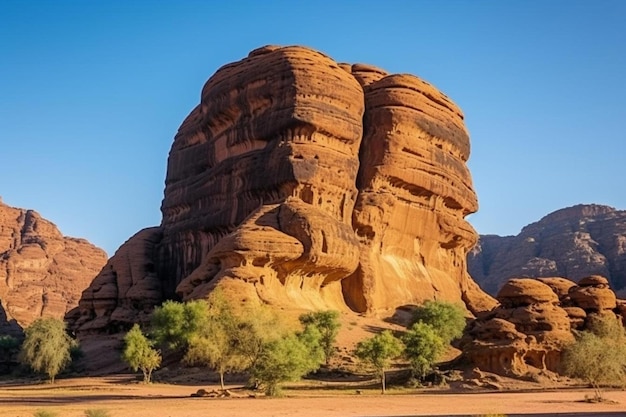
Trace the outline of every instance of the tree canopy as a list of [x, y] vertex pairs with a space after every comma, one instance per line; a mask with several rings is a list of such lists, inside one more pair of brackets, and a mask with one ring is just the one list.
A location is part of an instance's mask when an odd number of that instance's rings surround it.
[[445, 344], [449, 344], [455, 339], [462, 335], [466, 325], [465, 312], [461, 306], [453, 303], [442, 301], [426, 301], [424, 304], [416, 308], [413, 318], [413, 324], [421, 322], [431, 326], [442, 339]]
[[[266, 343], [252, 369], [252, 375], [261, 383], [265, 385], [266, 394], [271, 396], [276, 395], [279, 391], [279, 384], [283, 382], [297, 380], [308, 373], [318, 369], [321, 362], [322, 356], [311, 355], [311, 347], [303, 337], [292, 333], [275, 340]], [[311, 333], [306, 332], [301, 334], [306, 334], [305, 338], [311, 335]]]
[[152, 327], [151, 334], [158, 344], [165, 345], [171, 349], [186, 349], [191, 339], [199, 330], [206, 327], [208, 319], [208, 303], [204, 300], [196, 300], [185, 302], [180, 302], [168, 300], [154, 310], [151, 321]]
[[409, 361], [414, 375], [422, 379], [430, 371], [435, 363], [445, 351], [446, 347], [444, 341], [434, 328], [433, 326], [421, 322], [417, 322], [403, 335], [402, 339], [405, 345], [404, 354]]
[[354, 352], [356, 356], [368, 366], [372, 367], [379, 376], [381, 380], [381, 391], [384, 395], [386, 389], [385, 373], [391, 364], [391, 361], [402, 354], [404, 347], [401, 341], [395, 337], [388, 329], [381, 333], [358, 343]]
[[339, 317], [339, 312], [331, 310], [306, 313], [300, 316], [299, 320], [305, 327], [309, 326], [313, 326], [318, 330], [320, 335], [319, 342], [324, 355], [325, 364], [328, 365], [335, 352], [335, 346], [334, 346], [340, 326]]
[[160, 366], [162, 358], [159, 352], [153, 348], [153, 344], [142, 332], [138, 324], [134, 324], [130, 331], [124, 337], [125, 346], [123, 351], [122, 358], [134, 371], [141, 370], [144, 378], [144, 383], [150, 383], [152, 372]]
[[71, 359], [70, 352], [72, 344], [72, 340], [66, 331], [66, 325], [62, 320], [53, 318], [39, 318], [33, 322], [30, 326], [25, 329], [25, 338], [22, 344], [19, 356], [21, 362], [28, 365], [37, 372], [42, 372], [47, 374], [51, 383], [54, 383], [55, 377], [70, 363]]
[[220, 385], [224, 390], [224, 373], [247, 370], [252, 364], [256, 356], [259, 342], [259, 337], [254, 327], [235, 314], [232, 307], [218, 292], [212, 294], [207, 305], [207, 317], [205, 327], [199, 329], [191, 335], [185, 359], [187, 363], [207, 366], [217, 371], [220, 377]]

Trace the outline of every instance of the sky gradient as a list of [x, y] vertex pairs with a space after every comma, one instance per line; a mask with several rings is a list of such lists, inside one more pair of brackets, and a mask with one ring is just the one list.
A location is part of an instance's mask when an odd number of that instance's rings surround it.
[[481, 209], [468, 218], [480, 234], [517, 234], [522, 227], [555, 210], [580, 203], [598, 203], [626, 210], [626, 193], [623, 187], [626, 152], [626, 79], [626, 0], [428, 1], [234, 1], [220, 6], [208, 1], [27, 1], [7, 0], [0, 3], [0, 197], [11, 206], [34, 209], [58, 225], [64, 234], [88, 239], [112, 255], [123, 242], [142, 228], [159, 224], [168, 152], [180, 123], [198, 103], [202, 85], [221, 65], [244, 58], [249, 51], [266, 44], [310, 46], [341, 62], [366, 62], [396, 73], [412, 73], [434, 84], [463, 109], [473, 148], [469, 163]]

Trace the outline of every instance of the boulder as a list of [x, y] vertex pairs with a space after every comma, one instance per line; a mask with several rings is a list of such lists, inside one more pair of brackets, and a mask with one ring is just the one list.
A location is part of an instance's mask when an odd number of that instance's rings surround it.
[[[571, 330], [573, 323], [579, 324], [580, 311], [572, 309], [570, 317], [569, 312], [560, 306], [559, 298], [549, 285], [538, 280], [528, 278], [524, 279], [510, 279], [500, 290], [497, 297], [501, 304], [488, 313], [479, 316], [469, 324], [461, 341], [462, 352], [471, 362], [482, 370], [502, 375], [521, 377], [539, 372], [557, 372], [560, 365], [560, 354], [564, 346], [574, 340]], [[562, 289], [564, 281], [550, 282], [558, 289]]]
[[569, 293], [569, 289], [576, 285], [576, 283], [566, 278], [560, 277], [541, 277], [536, 280], [549, 286], [552, 290], [558, 297], [561, 302], [568, 297]]
[[501, 303], [502, 307], [506, 308], [524, 306], [540, 303], [558, 303], [559, 299], [555, 292], [547, 285], [537, 280], [520, 278], [518, 279], [510, 279], [499, 291], [496, 298]]
[[579, 307], [588, 312], [598, 312], [604, 310], [611, 310], [617, 308], [617, 299], [615, 293], [609, 288], [607, 279], [600, 276], [592, 276], [581, 279], [578, 285], [570, 288], [568, 295], [574, 305]]

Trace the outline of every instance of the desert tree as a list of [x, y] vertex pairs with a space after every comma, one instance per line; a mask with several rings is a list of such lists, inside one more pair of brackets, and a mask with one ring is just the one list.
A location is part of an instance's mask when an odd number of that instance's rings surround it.
[[130, 366], [133, 371], [141, 370], [143, 374], [143, 379], [144, 383], [150, 383], [152, 372], [160, 366], [162, 358], [160, 352], [153, 348], [153, 342], [148, 339], [142, 332], [138, 324], [134, 324], [128, 333], [124, 336], [124, 347], [122, 355], [122, 359]]
[[39, 318], [25, 329], [25, 337], [20, 350], [19, 357], [21, 362], [28, 365], [37, 372], [42, 372], [47, 374], [51, 383], [54, 383], [56, 375], [66, 367], [71, 361], [70, 351], [72, 346], [72, 340], [66, 331], [66, 325], [62, 320], [53, 318]]
[[390, 367], [392, 360], [396, 358], [402, 354], [404, 347], [403, 343], [388, 330], [386, 330], [381, 333], [358, 343], [354, 352], [355, 356], [367, 366], [373, 368], [376, 373], [380, 378], [381, 384], [381, 392], [384, 394], [386, 390], [385, 372]]
[[593, 387], [595, 394], [595, 400], [603, 399], [601, 389], [602, 385], [614, 385], [623, 384], [626, 376], [626, 334], [620, 321], [613, 316], [606, 316], [600, 316], [590, 320], [587, 330], [577, 333], [575, 341], [566, 347], [563, 351], [561, 363], [563, 372], [569, 376], [585, 380]]
[[318, 350], [320, 354], [316, 355], [310, 350], [313, 344], [309, 338], [320, 337], [312, 335], [318, 330], [310, 328], [299, 334], [291, 333], [274, 340], [265, 343], [251, 371], [254, 378], [264, 386], [267, 395], [272, 396], [279, 394], [281, 383], [297, 380], [308, 373], [318, 369], [323, 358], [321, 350]]
[[319, 342], [324, 355], [324, 360], [326, 365], [329, 365], [330, 361], [336, 350], [335, 345], [336, 338], [340, 327], [339, 316], [338, 311], [329, 310], [306, 313], [300, 316], [299, 319], [301, 323], [305, 328], [311, 326], [316, 328], [319, 332]]
[[207, 318], [205, 326], [199, 329], [190, 337], [187, 351], [185, 355], [185, 361], [190, 364], [204, 365], [213, 369], [220, 375], [220, 387], [224, 390], [224, 375], [228, 372], [244, 371], [251, 366], [255, 358], [259, 337], [256, 329], [235, 313], [233, 308], [220, 292], [213, 292], [207, 305]]
[[465, 311], [460, 305], [443, 301], [432, 301], [428, 300], [422, 305], [417, 307], [414, 312], [412, 324], [419, 323], [430, 325], [433, 329], [441, 338], [446, 345], [451, 343], [454, 339], [458, 338], [462, 335], [466, 325]]
[[196, 335], [199, 330], [206, 327], [208, 320], [208, 302], [205, 300], [196, 300], [185, 302], [180, 302], [168, 300], [154, 310], [151, 320], [151, 335], [159, 345], [164, 345], [170, 349], [177, 350], [186, 350], [192, 337]]
[[434, 328], [433, 326], [420, 322], [416, 322], [402, 337], [405, 346], [404, 355], [410, 362], [412, 370], [414, 376], [421, 379], [425, 377], [428, 372], [432, 370], [433, 366], [440, 357], [445, 351], [446, 347], [444, 341]]

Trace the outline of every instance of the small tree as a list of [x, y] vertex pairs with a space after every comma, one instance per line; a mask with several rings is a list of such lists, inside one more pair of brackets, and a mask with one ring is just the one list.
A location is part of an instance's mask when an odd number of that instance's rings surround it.
[[329, 310], [327, 311], [321, 311], [304, 314], [299, 317], [300, 322], [305, 326], [312, 326], [316, 327], [320, 334], [320, 345], [324, 353], [325, 364], [329, 365], [331, 359], [335, 352], [335, 346], [334, 346], [340, 325], [339, 318], [339, 313], [336, 311]]
[[605, 316], [591, 322], [589, 330], [583, 331], [576, 335], [576, 341], [565, 348], [562, 357], [562, 367], [565, 374], [569, 376], [585, 380], [594, 388], [596, 401], [602, 399], [601, 385], [606, 384], [620, 384], [624, 382], [626, 375], [626, 335], [623, 327], [619, 321], [613, 317]]
[[318, 369], [321, 357], [315, 358], [306, 342], [300, 337], [294, 334], [290, 334], [266, 343], [263, 348], [252, 369], [252, 374], [261, 384], [265, 385], [265, 391], [267, 395], [272, 396], [279, 394], [280, 384], [289, 381], [297, 380], [308, 373]]
[[385, 371], [389, 368], [391, 361], [399, 356], [403, 351], [404, 347], [401, 341], [395, 337], [388, 329], [381, 333], [358, 343], [354, 352], [357, 357], [366, 364], [373, 368], [381, 380], [381, 392], [384, 394], [386, 390]]
[[169, 349], [182, 350], [186, 349], [192, 337], [197, 333], [199, 329], [206, 327], [208, 320], [208, 302], [205, 300], [195, 300], [183, 303], [169, 300], [163, 303], [161, 307], [156, 307], [151, 318], [152, 329], [151, 334], [159, 345], [166, 345]]
[[189, 364], [198, 364], [211, 367], [219, 373], [221, 389], [225, 389], [224, 382], [224, 376], [225, 372], [243, 371], [251, 365], [254, 354], [250, 350], [254, 350], [255, 329], [236, 316], [230, 304], [218, 293], [213, 293], [210, 299], [207, 325], [191, 337], [185, 359]]
[[29, 327], [25, 329], [25, 338], [21, 348], [19, 356], [21, 362], [28, 365], [37, 372], [43, 372], [47, 374], [51, 383], [54, 383], [56, 375], [70, 363], [70, 351], [72, 344], [72, 340], [66, 331], [66, 324], [61, 320], [53, 318], [41, 318], [34, 321]]
[[421, 322], [431, 326], [440, 337], [446, 345], [462, 335], [466, 325], [465, 313], [463, 308], [457, 304], [441, 301], [426, 301], [423, 305], [418, 307], [414, 312], [413, 323], [417, 323]]
[[134, 324], [130, 331], [124, 337], [125, 346], [123, 351], [122, 358], [135, 372], [141, 369], [144, 379], [144, 383], [150, 383], [152, 372], [160, 366], [162, 357], [159, 352], [152, 347], [153, 343], [144, 336], [138, 324]]
[[437, 333], [433, 327], [422, 322], [418, 322], [413, 325], [410, 330], [405, 333], [402, 338], [405, 345], [405, 349], [404, 354], [411, 364], [413, 374], [419, 378], [424, 378], [428, 372], [432, 369], [434, 364], [439, 358], [446, 348], [443, 340]]

